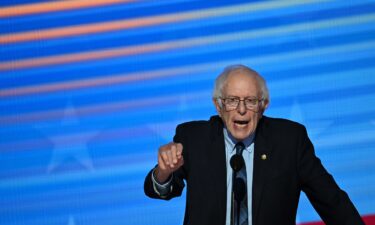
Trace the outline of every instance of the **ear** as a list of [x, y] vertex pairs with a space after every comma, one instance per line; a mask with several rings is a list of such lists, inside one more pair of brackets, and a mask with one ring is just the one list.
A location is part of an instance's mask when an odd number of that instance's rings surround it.
[[269, 100], [267, 99], [263, 101], [261, 110], [260, 111], [262, 115], [263, 115], [263, 114], [268, 107], [269, 105]]
[[212, 100], [215, 106], [217, 112], [220, 117], [221, 117], [221, 104], [220, 104], [218, 99], [214, 98], [212, 98]]

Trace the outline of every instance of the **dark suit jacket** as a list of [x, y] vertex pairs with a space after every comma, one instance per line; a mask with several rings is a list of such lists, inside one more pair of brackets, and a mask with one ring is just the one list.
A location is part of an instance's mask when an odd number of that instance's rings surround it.
[[[253, 225], [290, 225], [295, 224], [297, 207], [301, 190], [305, 192], [313, 206], [327, 225], [364, 225], [357, 211], [345, 192], [338, 187], [333, 178], [324, 168], [314, 152], [313, 146], [309, 139], [305, 127], [297, 123], [282, 119], [274, 119], [263, 116], [258, 125], [255, 137], [254, 163], [253, 172], [252, 213]], [[218, 116], [214, 116], [208, 121], [199, 121], [184, 123], [177, 127], [174, 142], [178, 142], [183, 144], [184, 165], [173, 174], [172, 184], [173, 188], [171, 193], [165, 198], [167, 200], [181, 195], [186, 180], [187, 187], [184, 225], [224, 225], [226, 220], [226, 170], [225, 147], [223, 132], [223, 122]], [[147, 196], [154, 198], [161, 198], [154, 192], [150, 171], [145, 180], [144, 189]], [[266, 160], [262, 159], [261, 155], [266, 155]]]

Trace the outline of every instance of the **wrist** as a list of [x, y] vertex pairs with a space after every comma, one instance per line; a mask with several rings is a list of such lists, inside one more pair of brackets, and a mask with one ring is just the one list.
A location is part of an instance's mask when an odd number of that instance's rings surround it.
[[162, 184], [167, 182], [169, 179], [171, 175], [171, 173], [167, 173], [159, 169], [161, 168], [157, 167], [156, 167], [154, 171], [154, 177], [158, 183]]

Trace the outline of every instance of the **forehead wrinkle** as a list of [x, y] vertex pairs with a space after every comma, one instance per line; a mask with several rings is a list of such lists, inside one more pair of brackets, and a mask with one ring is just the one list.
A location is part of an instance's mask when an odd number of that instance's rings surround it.
[[[234, 71], [237, 73], [231, 73], [228, 77], [223, 87], [223, 95], [227, 96], [238, 97], [242, 97], [246, 98], [249, 97], [253, 97], [258, 98], [260, 91], [258, 85], [258, 83], [255, 77], [248, 74], [239, 73], [239, 71]], [[247, 85], [245, 90], [244, 86]], [[231, 85], [231, 88], [229, 88], [229, 85]], [[243, 83], [246, 81], [247, 84]], [[239, 78], [237, 77], [240, 76]]]

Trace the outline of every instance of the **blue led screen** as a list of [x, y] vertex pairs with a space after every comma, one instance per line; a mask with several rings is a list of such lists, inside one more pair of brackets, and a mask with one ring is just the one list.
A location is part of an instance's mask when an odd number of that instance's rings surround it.
[[[0, 1], [0, 224], [9, 225], [14, 224], [111, 225], [122, 224], [137, 225], [182, 224], [186, 195], [166, 202], [147, 198], [143, 192], [143, 181], [148, 171], [156, 164], [158, 147], [172, 140], [176, 125], [186, 121], [207, 119], [216, 113], [211, 100], [214, 78], [229, 64], [244, 64], [258, 71], [267, 80], [271, 96], [271, 103], [264, 115], [295, 120], [305, 125], [318, 155], [337, 182], [349, 195], [363, 217], [375, 215], [375, 1], [337, 1], [315, 0], [291, 1], [197, 1], [193, 0], [149, 1], [102, 0], [48, 1]], [[302, 195], [296, 222], [302, 224], [321, 220], [304, 195]]]

